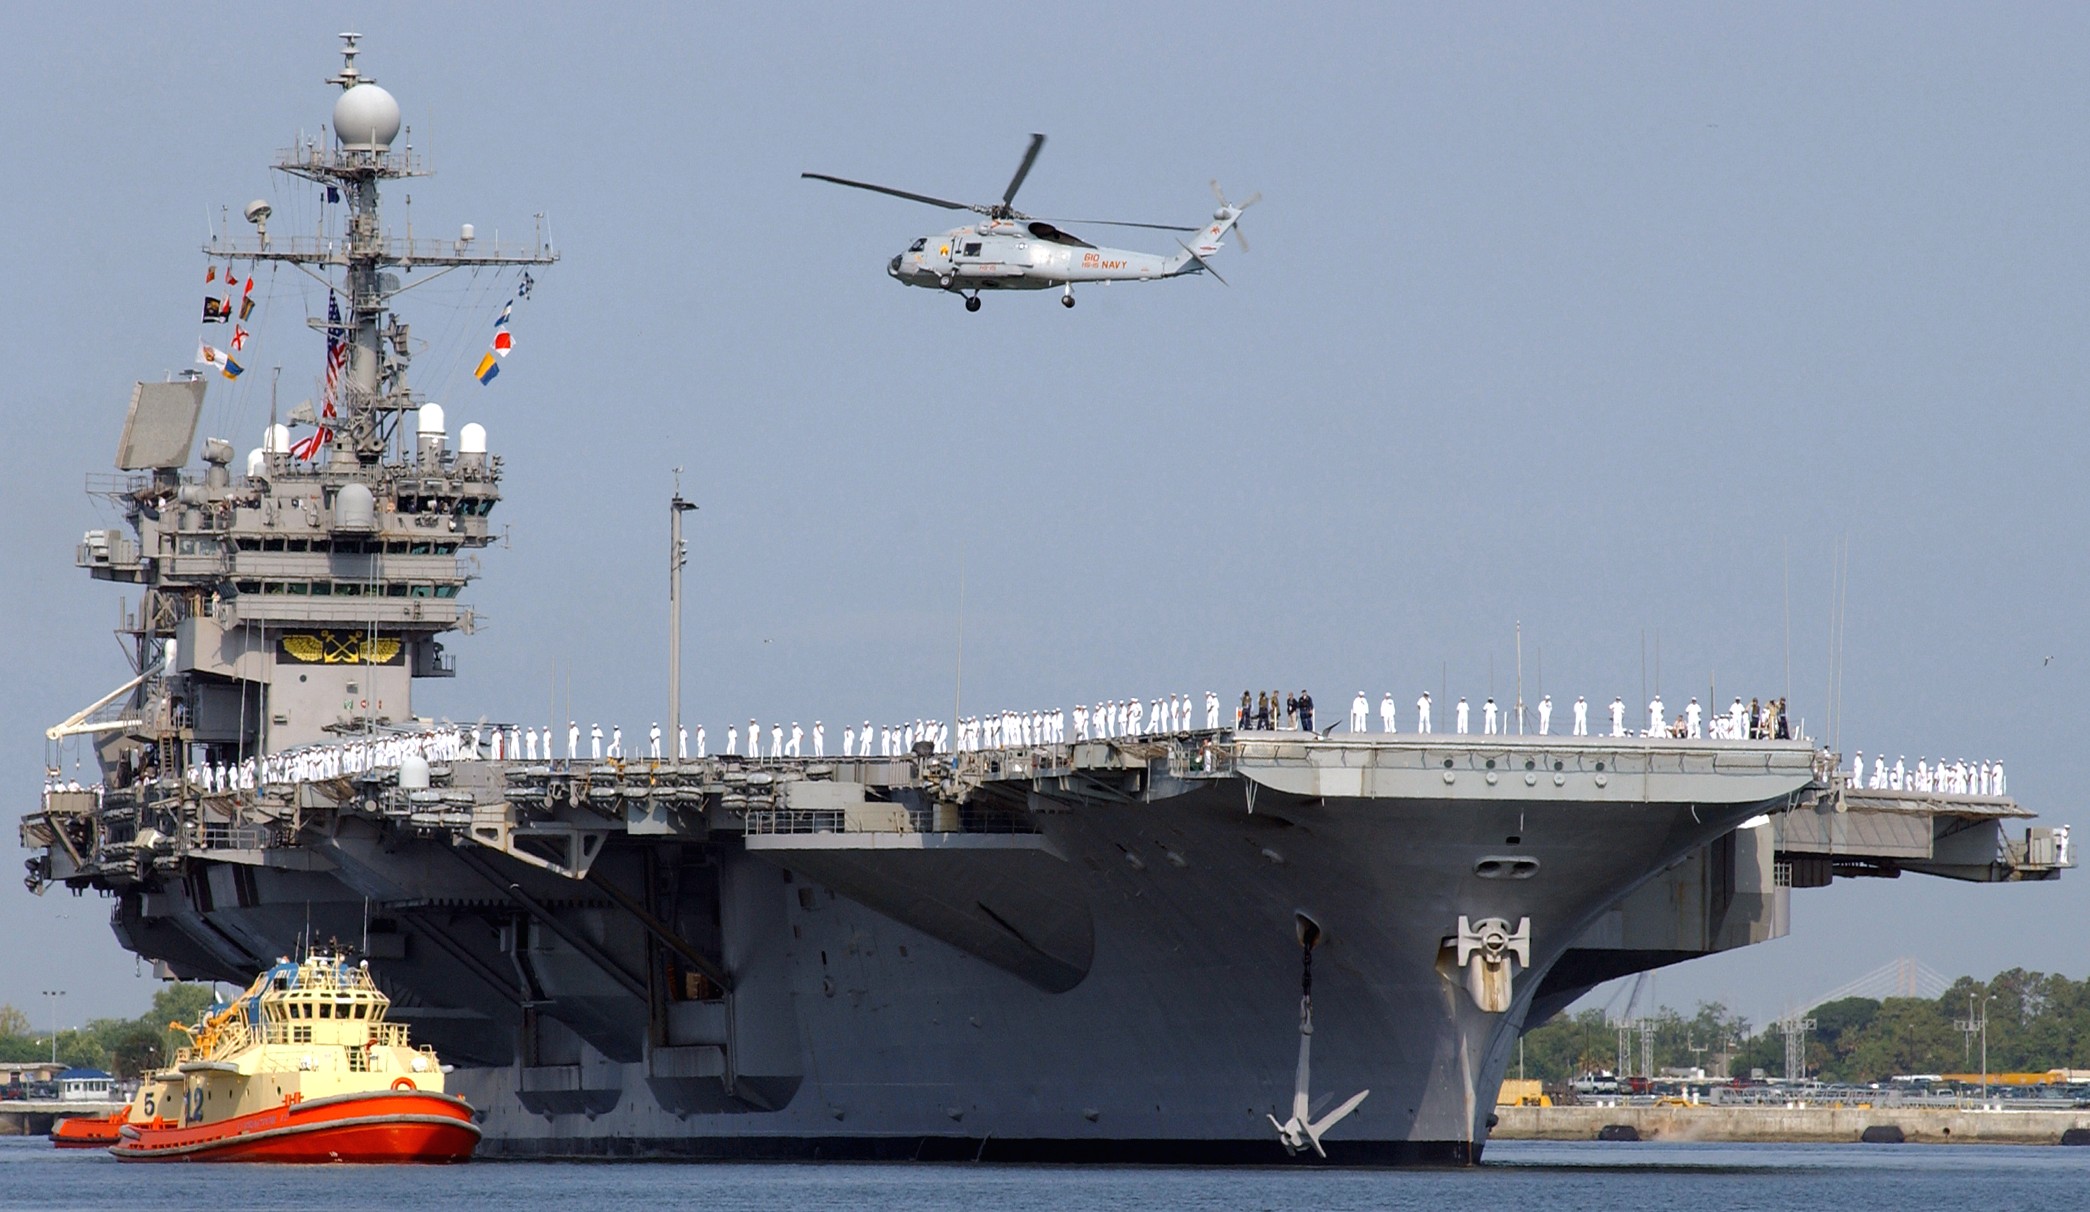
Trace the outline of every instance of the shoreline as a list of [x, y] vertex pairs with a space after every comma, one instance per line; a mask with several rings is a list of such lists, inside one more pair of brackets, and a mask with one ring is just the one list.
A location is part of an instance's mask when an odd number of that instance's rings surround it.
[[2018, 1110], [1900, 1106], [1813, 1106], [1791, 1107], [1694, 1105], [1604, 1106], [1577, 1105], [1549, 1107], [1499, 1106], [1491, 1140], [1570, 1142], [1603, 1140], [1732, 1143], [2090, 1144], [2090, 1109]]

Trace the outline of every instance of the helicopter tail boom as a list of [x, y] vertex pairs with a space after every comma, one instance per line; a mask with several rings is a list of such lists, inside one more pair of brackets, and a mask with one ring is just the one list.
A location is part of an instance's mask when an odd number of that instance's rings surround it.
[[1241, 214], [1243, 208], [1226, 205], [1220, 207], [1213, 220], [1198, 231], [1195, 237], [1188, 243], [1179, 243], [1182, 251], [1169, 257], [1164, 271], [1170, 276], [1199, 272], [1212, 272], [1207, 259], [1221, 250], [1225, 236], [1233, 229]]

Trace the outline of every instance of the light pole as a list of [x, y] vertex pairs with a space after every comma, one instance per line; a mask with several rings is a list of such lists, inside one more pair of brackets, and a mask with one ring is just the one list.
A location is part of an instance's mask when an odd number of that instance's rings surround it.
[[54, 1068], [57, 1062], [58, 1033], [59, 1029], [58, 1018], [58, 1000], [66, 995], [66, 991], [60, 990], [43, 990], [42, 995], [49, 1000], [51, 1011], [52, 1041], [51, 1062]]
[[1987, 1034], [1988, 1005], [1993, 999], [1993, 994], [1985, 994], [1982, 1000], [1982, 1009], [1980, 1017], [1981, 1039], [1982, 1093], [1983, 1103], [1986, 1107], [1989, 1081], [1988, 1072]]
[[681, 496], [679, 481], [681, 468], [677, 466], [675, 492], [670, 502], [671, 518], [669, 581], [670, 612], [669, 627], [669, 654], [668, 737], [678, 760], [684, 756], [681, 750], [681, 651], [682, 609], [681, 598], [683, 571], [687, 561], [683, 532], [683, 514], [698, 507]]
[[1969, 1017], [1954, 1024], [1960, 1031], [1967, 1035], [1970, 1045], [1975, 1034], [1979, 1033], [1981, 1048], [1981, 1101], [1986, 1106], [1988, 1089], [1987, 1024], [1987, 1005], [1994, 998], [1992, 993], [1980, 995], [1980, 1012], [1977, 1018], [1975, 1011], [1976, 994], [1969, 992]]

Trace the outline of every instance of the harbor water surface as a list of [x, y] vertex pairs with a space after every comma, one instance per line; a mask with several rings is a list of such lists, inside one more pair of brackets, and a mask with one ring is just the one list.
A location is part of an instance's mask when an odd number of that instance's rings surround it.
[[0, 1207], [59, 1210], [149, 1206], [226, 1212], [300, 1205], [351, 1208], [478, 1209], [575, 1208], [590, 1212], [674, 1208], [713, 1210], [843, 1208], [858, 1212], [942, 1208], [1128, 1212], [1143, 1208], [1312, 1210], [1407, 1209], [1453, 1212], [1543, 1207], [1621, 1212], [1888, 1207], [1981, 1208], [1983, 1212], [2090, 1207], [2090, 1148], [1979, 1146], [1816, 1146], [1501, 1142], [1488, 1147], [1486, 1166], [1463, 1170], [1220, 1169], [919, 1164], [749, 1164], [476, 1162], [458, 1167], [304, 1167], [120, 1163], [99, 1152], [57, 1152], [43, 1138], [0, 1139]]

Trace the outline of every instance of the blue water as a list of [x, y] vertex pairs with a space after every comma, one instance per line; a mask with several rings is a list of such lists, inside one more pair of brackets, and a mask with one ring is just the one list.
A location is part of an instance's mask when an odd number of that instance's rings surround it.
[[53, 1150], [42, 1138], [0, 1138], [0, 1208], [221, 1212], [229, 1210], [473, 1209], [480, 1212], [547, 1207], [593, 1212], [829, 1208], [861, 1212], [931, 1209], [1141, 1212], [1146, 1209], [1267, 1209], [1277, 1212], [1409, 1208], [1431, 1212], [1601, 1209], [1611, 1212], [1724, 1212], [1924, 1208], [1965, 1212], [2090, 1208], [2090, 1148], [1981, 1146], [1816, 1146], [1495, 1142], [1478, 1169], [1437, 1171], [1008, 1166], [963, 1164], [748, 1164], [479, 1162], [448, 1168], [124, 1165], [98, 1152]]

